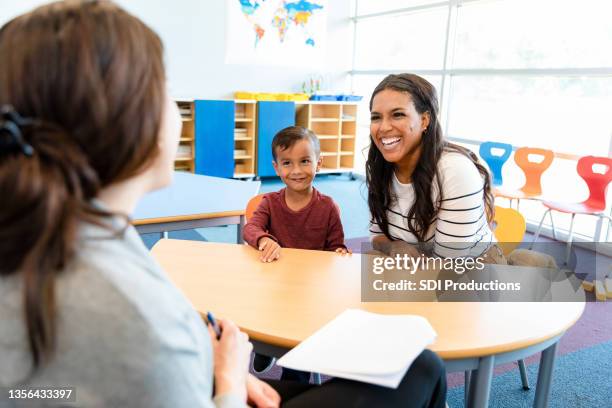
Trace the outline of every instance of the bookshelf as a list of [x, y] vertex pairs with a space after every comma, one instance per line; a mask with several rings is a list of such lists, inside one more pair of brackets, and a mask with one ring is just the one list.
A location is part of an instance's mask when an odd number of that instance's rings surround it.
[[234, 135], [234, 150], [233, 154], [234, 164], [234, 178], [246, 178], [255, 177], [256, 161], [256, 143], [257, 101], [253, 100], [235, 100]]
[[175, 100], [181, 113], [183, 127], [175, 165], [176, 169], [217, 177], [232, 178], [249, 178], [274, 176], [271, 149], [272, 138], [280, 129], [297, 124], [313, 130], [318, 137], [321, 145], [322, 168], [319, 173], [352, 173], [355, 160], [357, 104], [351, 102], [321, 101], [259, 101], [242, 99], [232, 100]]
[[174, 100], [177, 104], [181, 116], [182, 124], [182, 130], [179, 142], [175, 164], [175, 169], [194, 173], [195, 169], [195, 123], [194, 104], [192, 100]]
[[321, 154], [322, 164], [320, 173], [352, 172], [354, 164], [356, 129], [357, 104], [343, 102], [305, 101], [296, 103], [296, 124], [310, 129], [318, 136], [321, 147]]

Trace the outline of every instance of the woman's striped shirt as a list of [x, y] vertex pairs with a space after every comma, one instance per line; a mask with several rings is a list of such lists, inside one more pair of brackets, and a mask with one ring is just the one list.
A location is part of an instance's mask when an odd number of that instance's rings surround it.
[[[429, 226], [426, 242], [431, 242], [434, 255], [451, 258], [468, 256], [473, 257], [481, 255], [496, 241], [487, 221], [483, 194], [484, 180], [470, 159], [459, 152], [444, 152], [439, 161], [439, 172], [443, 191], [442, 201], [438, 204], [438, 182], [434, 179], [432, 189], [432, 197], [437, 214]], [[392, 181], [393, 204], [387, 209], [390, 235], [395, 239], [417, 244], [417, 237], [409, 231], [407, 214], [416, 199], [413, 184], [401, 184], [394, 173]], [[370, 226], [371, 236], [382, 235], [382, 231], [372, 219]]]

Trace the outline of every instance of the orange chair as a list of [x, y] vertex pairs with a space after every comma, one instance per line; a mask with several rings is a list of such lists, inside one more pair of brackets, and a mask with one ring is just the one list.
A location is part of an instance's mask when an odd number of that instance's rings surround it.
[[260, 194], [251, 198], [247, 204], [246, 210], [245, 211], [245, 215], [246, 221], [248, 224], [248, 219], [251, 218], [255, 211], [258, 207], [263, 198], [264, 194]]
[[[507, 190], [499, 188], [495, 189], [494, 195], [500, 197], [508, 198], [511, 204], [515, 198], [517, 201], [517, 211], [519, 207], [520, 199], [539, 199], [542, 193], [541, 180], [541, 176], [550, 166], [554, 158], [554, 154], [552, 150], [537, 148], [522, 147], [517, 149], [514, 155], [514, 159], [517, 165], [521, 168], [525, 175], [526, 180], [524, 186], [517, 190]], [[530, 155], [536, 155], [544, 158], [540, 161], [530, 161]]]

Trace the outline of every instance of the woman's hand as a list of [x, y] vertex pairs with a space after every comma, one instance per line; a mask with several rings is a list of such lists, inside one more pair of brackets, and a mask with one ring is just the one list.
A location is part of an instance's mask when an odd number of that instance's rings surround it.
[[268, 384], [249, 374], [247, 380], [247, 388], [248, 404], [257, 408], [275, 408], [280, 406], [281, 398], [279, 394]]
[[410, 257], [418, 257], [422, 254], [418, 248], [417, 244], [411, 244], [406, 242], [402, 240], [391, 241], [386, 237], [381, 235], [373, 238], [372, 242], [372, 246], [374, 250], [381, 252], [389, 256], [394, 257], [399, 254], [400, 255], [406, 254]]
[[258, 248], [262, 253], [260, 260], [263, 262], [272, 262], [280, 257], [280, 252], [281, 248], [279, 244], [274, 240], [268, 237], [264, 237], [259, 239], [258, 244]]
[[215, 395], [220, 395], [228, 393], [233, 393], [239, 395], [246, 401], [247, 395], [247, 382], [248, 368], [250, 361], [250, 355], [253, 347], [245, 333], [240, 331], [238, 327], [230, 321], [222, 319], [218, 321], [221, 331], [221, 335], [218, 340], [212, 327], [208, 324], [208, 328], [213, 347], [214, 359]]
[[391, 241], [389, 246], [389, 250], [388, 254], [394, 258], [397, 254], [402, 256], [405, 254], [411, 257], [420, 257], [421, 253], [417, 245], [418, 244], [411, 244], [401, 240], [396, 241]]

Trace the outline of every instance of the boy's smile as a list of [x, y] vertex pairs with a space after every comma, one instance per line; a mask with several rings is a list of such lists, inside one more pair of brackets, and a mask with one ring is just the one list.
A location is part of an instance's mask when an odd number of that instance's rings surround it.
[[291, 147], [284, 150], [277, 149], [276, 155], [277, 157], [273, 163], [276, 173], [286, 185], [288, 190], [295, 192], [302, 192], [311, 190], [313, 180], [320, 167], [321, 161], [316, 155], [313, 144], [310, 140], [306, 139], [296, 141]]

